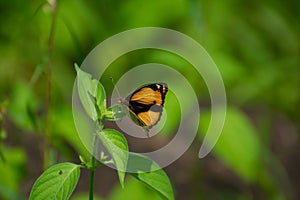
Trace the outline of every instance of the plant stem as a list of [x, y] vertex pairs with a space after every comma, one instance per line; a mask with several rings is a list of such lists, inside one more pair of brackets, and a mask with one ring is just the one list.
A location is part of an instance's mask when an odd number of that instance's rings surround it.
[[93, 151], [90, 155], [90, 161], [91, 165], [90, 172], [90, 187], [89, 196], [89, 200], [93, 200], [94, 183], [94, 179], [95, 165], [96, 160], [94, 155], [97, 150], [97, 134], [94, 134], [92, 144], [93, 142], [92, 147], [92, 151]]
[[102, 131], [103, 127], [104, 126], [100, 123], [102, 122], [98, 122], [98, 127], [96, 132], [93, 136], [92, 141], [92, 153], [90, 154], [90, 158], [91, 168], [89, 169], [90, 171], [90, 185], [89, 196], [89, 200], [93, 200], [94, 182], [94, 174], [96, 167], [96, 161], [95, 154], [97, 153], [98, 149], [98, 140], [97, 133], [101, 131]]
[[94, 170], [95, 159], [93, 155], [91, 155], [92, 159], [92, 164], [93, 166], [91, 170], [90, 168], [90, 185], [89, 196], [89, 200], [93, 200], [93, 196], [94, 184], [94, 176], [95, 168]]
[[52, 79], [52, 73], [53, 57], [54, 41], [54, 37], [57, 19], [57, 2], [53, 1], [51, 5], [50, 5], [52, 9], [53, 14], [48, 43], [48, 50], [47, 77], [47, 89], [46, 110], [46, 117], [45, 134], [43, 152], [44, 150], [44, 161], [43, 166], [45, 170], [48, 167], [49, 163], [50, 152], [49, 148], [50, 132], [51, 121], [50, 110], [51, 105]]

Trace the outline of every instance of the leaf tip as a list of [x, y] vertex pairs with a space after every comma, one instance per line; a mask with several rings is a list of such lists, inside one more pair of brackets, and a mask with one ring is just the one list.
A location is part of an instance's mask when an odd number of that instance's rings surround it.
[[77, 63], [74, 63], [74, 66], [77, 73], [79, 73], [77, 72], [81, 69], [80, 68]]

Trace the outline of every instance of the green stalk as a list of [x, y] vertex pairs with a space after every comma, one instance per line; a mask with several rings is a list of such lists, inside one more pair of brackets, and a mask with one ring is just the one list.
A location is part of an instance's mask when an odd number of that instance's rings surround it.
[[97, 166], [96, 165], [96, 159], [94, 155], [97, 153], [98, 149], [97, 147], [98, 141], [97, 133], [102, 131], [103, 127], [101, 124], [101, 122], [98, 122], [98, 127], [97, 131], [94, 135], [92, 141], [92, 154], [90, 154], [90, 160], [91, 166], [89, 170], [90, 170], [90, 183], [89, 196], [89, 200], [93, 200], [94, 182], [94, 173]]
[[[90, 185], [89, 196], [89, 200], [93, 200], [93, 196], [94, 186], [94, 173], [95, 169], [90, 169]], [[91, 160], [95, 160], [93, 156], [92, 155], [93, 159]]]
[[48, 168], [49, 164], [50, 152], [49, 146], [50, 136], [50, 118], [51, 120], [50, 114], [51, 104], [52, 98], [51, 100], [52, 86], [52, 72], [53, 58], [54, 40], [57, 18], [57, 1], [52, 1], [54, 2], [50, 5], [52, 9], [52, 21], [51, 25], [49, 38], [48, 43], [48, 50], [47, 77], [47, 85], [46, 114], [45, 136], [44, 139], [44, 156], [43, 165], [44, 169]]

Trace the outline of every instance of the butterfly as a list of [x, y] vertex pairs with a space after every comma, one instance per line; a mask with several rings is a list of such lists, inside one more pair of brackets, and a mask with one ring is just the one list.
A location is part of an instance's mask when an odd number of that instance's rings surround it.
[[147, 131], [155, 125], [157, 124], [160, 119], [162, 114], [165, 97], [168, 91], [168, 87], [166, 83], [154, 83], [152, 84], [145, 85], [136, 90], [130, 95], [121, 102], [123, 104], [128, 108], [130, 116], [134, 123], [142, 127]]

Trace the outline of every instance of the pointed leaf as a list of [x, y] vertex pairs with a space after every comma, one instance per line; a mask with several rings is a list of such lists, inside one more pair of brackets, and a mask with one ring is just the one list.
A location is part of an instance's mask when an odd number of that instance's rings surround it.
[[[75, 64], [75, 66], [77, 73], [77, 81], [79, 96], [83, 106], [89, 117], [95, 121], [101, 117], [97, 111], [95, 107], [95, 103], [98, 107], [99, 111], [103, 112], [104, 110], [105, 112], [106, 104], [105, 100], [106, 96], [105, 91], [102, 85], [98, 80], [94, 79], [93, 80], [91, 75], [83, 71]], [[94, 99], [90, 99], [92, 98], [90, 96], [94, 97]]]
[[174, 195], [171, 183], [167, 175], [159, 166], [159, 165], [152, 160], [142, 155], [138, 154], [130, 153], [128, 161], [128, 169], [129, 169], [135, 173], [130, 173], [131, 175], [140, 181], [144, 183], [157, 192], [165, 199], [174, 199]]
[[80, 173], [80, 166], [72, 163], [61, 163], [53, 166], [46, 170], [37, 180], [34, 184], [29, 199], [36, 200], [54, 199], [59, 200], [64, 200], [69, 199], [78, 181]]
[[122, 187], [124, 186], [125, 171], [126, 171], [128, 156], [128, 146], [127, 142], [125, 138], [122, 134], [115, 130], [109, 129], [104, 129], [102, 132], [98, 133], [98, 135], [103, 144], [111, 156], [118, 171], [119, 180]]

